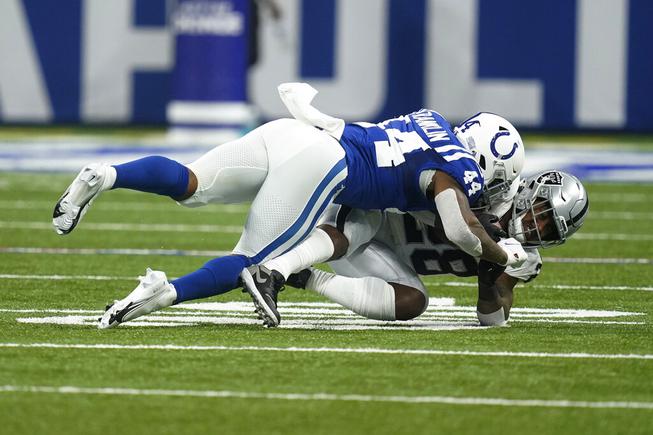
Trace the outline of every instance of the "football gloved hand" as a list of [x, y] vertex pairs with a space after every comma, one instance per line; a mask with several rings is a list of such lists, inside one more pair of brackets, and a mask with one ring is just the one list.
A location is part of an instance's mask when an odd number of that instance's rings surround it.
[[499, 242], [503, 238], [507, 238], [508, 234], [499, 226], [499, 218], [493, 214], [487, 213], [481, 213], [476, 215], [477, 218], [484, 228], [488, 234], [495, 242]]
[[513, 238], [501, 239], [497, 244], [506, 252], [507, 256], [507, 262], [502, 266], [507, 266], [518, 267], [522, 265], [527, 259], [527, 254], [523, 248], [520, 242]]

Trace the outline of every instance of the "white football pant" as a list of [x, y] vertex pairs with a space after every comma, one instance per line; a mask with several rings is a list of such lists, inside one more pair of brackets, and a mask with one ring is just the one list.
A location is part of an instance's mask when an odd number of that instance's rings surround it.
[[418, 274], [410, 263], [401, 257], [390, 227], [387, 221], [387, 215], [379, 211], [366, 211], [358, 209], [349, 209], [345, 206], [333, 204], [327, 210], [321, 222], [331, 225], [339, 229], [348, 238], [349, 246], [346, 255], [339, 259], [328, 263], [336, 274], [354, 278], [375, 277], [391, 282], [405, 285], [417, 289], [422, 292], [428, 302], [428, 293]]
[[333, 137], [316, 128], [293, 119], [280, 119], [263, 125], [239, 139], [218, 146], [187, 166], [198, 178], [198, 187], [193, 196], [179, 203], [185, 206], [196, 207], [211, 203], [232, 203], [253, 201], [239, 242], [233, 252], [251, 257], [256, 264], [277, 256], [290, 249], [306, 237], [314, 227], [326, 208], [341, 188], [347, 174], [344, 150]]

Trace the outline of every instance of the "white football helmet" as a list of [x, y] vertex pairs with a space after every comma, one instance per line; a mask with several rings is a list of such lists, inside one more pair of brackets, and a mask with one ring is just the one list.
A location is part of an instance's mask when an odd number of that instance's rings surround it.
[[[524, 179], [514, 200], [512, 217], [508, 226], [509, 235], [520, 241], [523, 245], [547, 247], [563, 243], [582, 226], [589, 209], [589, 202], [586, 190], [580, 181], [573, 175], [558, 170], [547, 170]], [[547, 233], [541, 234], [537, 217], [551, 219], [552, 222], [545, 227]], [[530, 215], [525, 223], [524, 219], [530, 211]]]
[[502, 117], [491, 113], [481, 112], [464, 121], [453, 130], [458, 139], [467, 147], [474, 156], [481, 169], [485, 182], [483, 201], [484, 205], [488, 206], [499, 200], [509, 200], [514, 196], [524, 164], [525, 154], [523, 142], [518, 132], [512, 124]]

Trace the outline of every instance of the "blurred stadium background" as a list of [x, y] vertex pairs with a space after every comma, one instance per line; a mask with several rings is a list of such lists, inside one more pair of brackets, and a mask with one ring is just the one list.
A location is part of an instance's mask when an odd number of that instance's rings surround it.
[[[653, 8], [648, 0], [588, 0], [540, 2], [457, 0], [329, 0], [189, 1], [157, 0], [7, 0], [0, 3], [0, 146], [0, 169], [75, 171], [98, 148], [106, 161], [118, 162], [152, 151], [144, 147], [167, 147], [166, 154], [187, 161], [211, 146], [235, 136], [261, 122], [288, 115], [275, 90], [284, 81], [307, 81], [320, 91], [315, 104], [326, 113], [353, 121], [379, 121], [423, 107], [435, 108], [455, 123], [481, 110], [500, 113], [526, 132], [529, 165], [526, 172], [553, 166], [570, 171], [588, 180], [653, 181], [650, 134], [653, 130], [653, 81], [653, 60], [647, 55], [653, 32], [648, 24], [653, 18]], [[105, 150], [122, 146], [124, 154]]]
[[[0, 0], [0, 368], [0, 421], [9, 433], [101, 433], [118, 424], [122, 430], [158, 433], [199, 432], [268, 433], [436, 433], [524, 433], [651, 433], [653, 332], [652, 272], [653, 92], [653, 2], [645, 0], [261, 0]], [[430, 294], [461, 308], [434, 307], [425, 321], [435, 330], [378, 330], [366, 323], [353, 332], [330, 330], [321, 298], [287, 289], [283, 300], [298, 304], [296, 316], [286, 307], [288, 329], [261, 330], [245, 307], [230, 320], [205, 310], [179, 327], [120, 328], [100, 335], [92, 325], [106, 300], [124, 295], [147, 264], [178, 276], [234, 245], [247, 207], [208, 208], [203, 214], [176, 208], [166, 200], [119, 191], [87, 216], [86, 230], [61, 239], [50, 230], [50, 209], [75, 172], [88, 161], [124, 162], [148, 154], [162, 154], [185, 162], [265, 121], [287, 115], [275, 87], [289, 81], [307, 81], [320, 91], [314, 104], [325, 113], [352, 121], [378, 121], [426, 107], [437, 110], [454, 123], [482, 110], [506, 116], [524, 133], [528, 173], [551, 167], [568, 171], [587, 181], [592, 205], [585, 227], [570, 244], [544, 253], [545, 271], [535, 284], [519, 287], [513, 328], [489, 330], [474, 327], [474, 281], [428, 277]], [[159, 323], [181, 318], [181, 311], [166, 311]], [[232, 294], [215, 300], [246, 303], [245, 296]], [[402, 354], [401, 349], [426, 349], [435, 354]], [[270, 352], [270, 347], [298, 347], [298, 352]], [[307, 348], [341, 348], [314, 354]]]

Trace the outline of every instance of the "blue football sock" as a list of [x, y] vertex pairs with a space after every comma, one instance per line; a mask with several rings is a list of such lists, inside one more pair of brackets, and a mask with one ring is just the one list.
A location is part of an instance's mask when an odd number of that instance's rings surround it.
[[198, 270], [175, 280], [171, 281], [177, 292], [177, 298], [174, 304], [190, 300], [205, 298], [227, 292], [238, 287], [240, 280], [239, 276], [242, 270], [252, 264], [250, 258], [242, 255], [230, 255], [211, 260]]
[[134, 190], [168, 196], [174, 199], [183, 197], [187, 192], [189, 176], [188, 169], [183, 165], [173, 160], [160, 156], [151, 156], [122, 164], [113, 166], [116, 171], [116, 180], [112, 188], [126, 188]]

